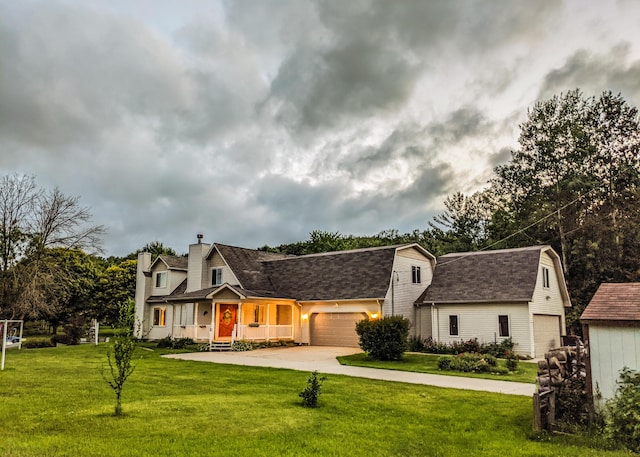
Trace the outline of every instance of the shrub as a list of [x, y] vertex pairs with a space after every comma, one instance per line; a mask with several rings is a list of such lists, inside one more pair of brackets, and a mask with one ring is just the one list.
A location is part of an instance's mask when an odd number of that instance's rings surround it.
[[326, 377], [318, 377], [318, 371], [313, 371], [307, 381], [307, 385], [303, 391], [298, 394], [303, 400], [303, 406], [313, 408], [317, 407], [319, 397], [322, 384], [326, 379]]
[[612, 439], [620, 442], [629, 449], [635, 452], [640, 452], [640, 372], [633, 371], [625, 367], [621, 372], [619, 384], [615, 397], [607, 402], [607, 414], [605, 430], [606, 434]]
[[514, 371], [516, 370], [518, 366], [519, 360], [516, 354], [510, 351], [509, 350], [506, 354], [506, 366], [509, 371]]
[[68, 335], [61, 335], [57, 334], [52, 336], [50, 341], [53, 346], [55, 346], [58, 344], [66, 344], [64, 345], [70, 344]]
[[22, 348], [32, 349], [38, 348], [55, 347], [56, 345], [52, 340], [52, 338], [30, 338], [23, 340], [22, 344]]
[[496, 367], [497, 365], [497, 358], [489, 354], [484, 354], [483, 357], [487, 364], [491, 366], [492, 367]]
[[401, 360], [403, 353], [408, 349], [408, 337], [410, 325], [410, 321], [402, 316], [391, 316], [376, 320], [365, 320], [361, 321], [356, 324], [356, 331], [360, 338], [360, 347], [372, 358], [378, 360]]
[[231, 347], [231, 351], [238, 352], [250, 351], [254, 349], [253, 345], [250, 341], [242, 340], [237, 340], [233, 342]]
[[81, 337], [85, 334], [85, 320], [81, 316], [77, 316], [70, 319], [64, 326], [64, 331], [68, 341], [64, 344], [75, 345], [79, 345]]
[[496, 357], [505, 357], [508, 353], [513, 351], [514, 344], [512, 338], [508, 338], [499, 342], [493, 342], [482, 345], [481, 352], [490, 354]]
[[451, 359], [450, 357], [446, 357], [442, 356], [444, 357], [439, 357], [438, 362], [438, 368], [441, 370], [450, 370], [451, 368]]
[[414, 352], [424, 352], [425, 350], [425, 343], [423, 339], [417, 336], [411, 336], [409, 340], [409, 351]]
[[194, 341], [190, 338], [173, 338], [170, 335], [158, 341], [157, 347], [160, 348], [183, 349], [188, 346], [194, 344]]
[[508, 369], [504, 367], [498, 367], [496, 358], [490, 355], [486, 355], [470, 353], [463, 353], [453, 357], [443, 356], [438, 359], [438, 366], [440, 370], [449, 370], [465, 372], [508, 374]]

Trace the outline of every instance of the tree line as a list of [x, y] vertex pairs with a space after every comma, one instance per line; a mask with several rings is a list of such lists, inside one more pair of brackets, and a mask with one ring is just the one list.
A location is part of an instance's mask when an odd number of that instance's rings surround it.
[[[535, 103], [520, 126], [518, 145], [508, 162], [494, 168], [494, 177], [485, 189], [471, 195], [456, 193], [446, 198], [444, 211], [426, 223], [426, 227], [405, 234], [393, 229], [367, 236], [357, 236], [319, 230], [311, 232], [308, 240], [276, 246], [263, 245], [262, 250], [296, 255], [416, 242], [437, 256], [448, 253], [549, 244], [560, 254], [573, 306], [567, 313], [568, 323], [579, 331], [577, 319], [601, 282], [630, 282], [640, 280], [640, 122], [637, 108], [628, 104], [621, 96], [606, 91], [597, 97], [587, 97], [578, 89]], [[78, 315], [97, 318], [104, 322], [116, 322], [120, 303], [134, 296], [137, 253], [144, 250], [155, 254], [176, 255], [174, 250], [155, 241], [124, 257], [100, 257], [98, 247], [105, 228], [90, 224], [91, 214], [75, 197], [66, 196], [57, 189], [49, 191], [38, 188], [33, 177], [10, 175], [0, 179], [0, 317], [47, 320], [53, 328]]]
[[95, 318], [104, 323], [113, 324], [118, 321], [120, 305], [135, 295], [137, 253], [141, 251], [151, 252], [156, 256], [162, 254], [176, 255], [175, 251], [157, 242], [150, 243], [126, 256], [104, 258], [99, 255], [104, 227], [91, 224], [91, 211], [79, 203], [79, 198], [65, 195], [58, 188], [48, 191], [37, 186], [35, 177], [12, 174], [0, 178], [0, 318], [47, 321], [52, 332], [73, 319], [86, 320]]

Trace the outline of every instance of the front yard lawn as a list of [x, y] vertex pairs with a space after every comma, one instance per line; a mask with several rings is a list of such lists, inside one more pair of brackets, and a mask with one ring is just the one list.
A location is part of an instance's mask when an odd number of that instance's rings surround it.
[[526, 397], [440, 388], [330, 375], [323, 385], [319, 409], [302, 408], [298, 394], [305, 386], [309, 373], [289, 370], [236, 366], [161, 358], [163, 351], [138, 349], [135, 356], [136, 369], [125, 385], [123, 401], [124, 417], [113, 417], [114, 395], [99, 373], [105, 364], [106, 344], [13, 351], [7, 355], [6, 370], [0, 372], [0, 455], [13, 457], [58, 456], [350, 456], [576, 456], [624, 456], [628, 453], [591, 448], [583, 437], [538, 437], [531, 433], [532, 403]]
[[[438, 369], [438, 360], [442, 355], [414, 353], [405, 353], [401, 361], [378, 361], [369, 358], [366, 353], [359, 353], [359, 354], [337, 357], [338, 361], [343, 365], [415, 372], [434, 374], [478, 378], [500, 380], [527, 383], [535, 383], [537, 375], [537, 364], [524, 361], [519, 362], [517, 371], [504, 375], [488, 373], [461, 372], [449, 370], [445, 371]], [[499, 364], [504, 364], [503, 360], [499, 359]]]

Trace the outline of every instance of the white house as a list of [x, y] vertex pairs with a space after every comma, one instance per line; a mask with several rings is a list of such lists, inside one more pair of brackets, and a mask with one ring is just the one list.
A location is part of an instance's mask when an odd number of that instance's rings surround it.
[[438, 259], [416, 243], [298, 256], [289, 256], [216, 243], [207, 244], [199, 242], [190, 246], [188, 257], [159, 256], [152, 264], [150, 253], [140, 253], [138, 260], [136, 299], [136, 316], [143, 323], [137, 336], [151, 339], [188, 337], [198, 341], [228, 342], [235, 340], [284, 341], [315, 345], [359, 346], [354, 324], [363, 319], [374, 319], [386, 315], [403, 315], [412, 322], [412, 335], [448, 342], [477, 338], [484, 342], [512, 338], [519, 354], [539, 357], [550, 348], [558, 345], [565, 328], [564, 308], [570, 304], [558, 256], [549, 246], [445, 255]]
[[449, 254], [438, 258], [432, 282], [416, 303], [417, 308], [416, 319], [417, 331], [423, 338], [430, 337], [437, 341], [447, 343], [475, 338], [484, 343], [495, 342], [511, 338], [515, 344], [514, 351], [521, 355], [541, 358], [546, 351], [561, 344], [561, 335], [565, 334], [565, 308], [571, 306], [559, 257], [549, 245], [522, 248]]
[[215, 243], [211, 245], [199, 242], [190, 246], [188, 258], [161, 256], [152, 263], [150, 253], [139, 254], [136, 293], [136, 317], [143, 324], [137, 336], [152, 339], [159, 339], [170, 335], [176, 338], [189, 337], [195, 340], [225, 342], [237, 339], [266, 341], [279, 340], [316, 345], [359, 346], [354, 324], [363, 319], [374, 319], [387, 314], [401, 314], [413, 319], [415, 301], [431, 280], [436, 258], [416, 243], [300, 256], [287, 256]]
[[620, 372], [625, 367], [636, 371], [640, 370], [640, 283], [605, 283], [600, 286], [583, 313], [580, 319], [583, 327], [583, 334], [589, 350], [591, 388], [597, 405], [601, 406], [605, 400], [614, 397]]

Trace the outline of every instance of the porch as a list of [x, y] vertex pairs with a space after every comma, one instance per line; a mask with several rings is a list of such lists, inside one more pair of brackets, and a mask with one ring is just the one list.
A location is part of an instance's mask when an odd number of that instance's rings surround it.
[[299, 319], [299, 312], [293, 303], [275, 303], [239, 301], [234, 302], [226, 301], [222, 302], [210, 301], [177, 305], [174, 311], [176, 315], [172, 329], [172, 337], [177, 338], [190, 338], [198, 342], [232, 342], [237, 340], [258, 341], [293, 341], [296, 337], [296, 327], [294, 323], [294, 317]]

